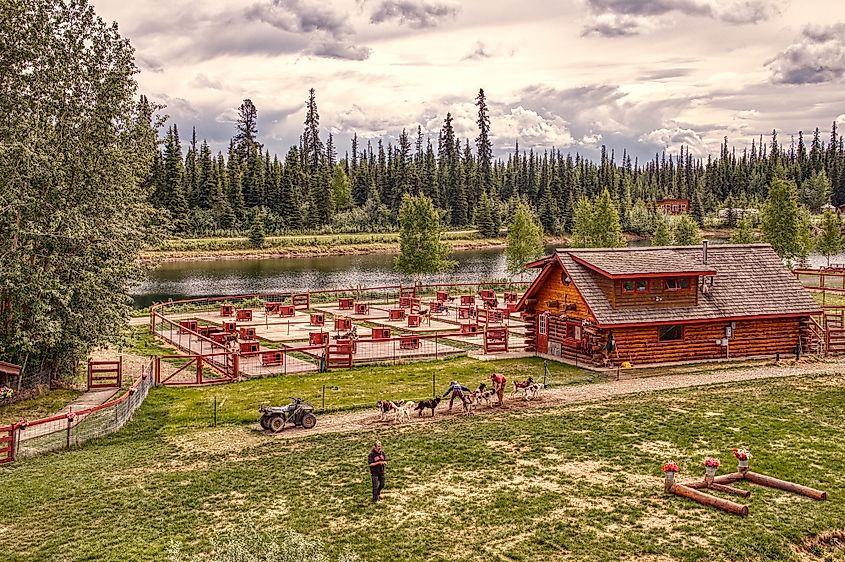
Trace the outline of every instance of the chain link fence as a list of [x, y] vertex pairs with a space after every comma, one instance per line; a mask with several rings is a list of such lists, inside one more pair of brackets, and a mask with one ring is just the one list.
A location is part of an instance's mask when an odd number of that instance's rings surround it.
[[110, 434], [122, 428], [144, 401], [154, 382], [151, 365], [142, 370], [141, 374], [125, 393], [115, 399], [98, 406], [76, 411], [63, 412], [50, 417], [32, 421], [25, 420], [4, 428], [0, 428], [0, 433], [11, 435], [12, 443], [9, 458], [15, 460], [31, 457], [55, 450], [73, 447], [92, 439]]

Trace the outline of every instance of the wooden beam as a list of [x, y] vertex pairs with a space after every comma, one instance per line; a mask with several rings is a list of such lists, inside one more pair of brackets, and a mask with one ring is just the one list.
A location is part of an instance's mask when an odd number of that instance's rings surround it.
[[716, 508], [737, 515], [744, 516], [748, 516], [748, 507], [744, 505], [720, 498], [711, 495], [681, 484], [676, 484], [671, 489], [671, 493], [690, 499], [707, 506]]
[[818, 490], [797, 484], [750, 471], [746, 471], [744, 475], [745, 479], [753, 483], [764, 486], [783, 490], [802, 495], [820, 501], [827, 499], [826, 492]]

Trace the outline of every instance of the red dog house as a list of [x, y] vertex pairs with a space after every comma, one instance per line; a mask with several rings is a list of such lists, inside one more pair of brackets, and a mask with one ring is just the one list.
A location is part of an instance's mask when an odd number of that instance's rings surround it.
[[234, 333], [237, 331], [236, 322], [232, 321], [224, 321], [223, 324], [223, 331], [225, 332]]
[[239, 343], [240, 351], [242, 353], [250, 353], [259, 351], [259, 341], [243, 341]]
[[339, 310], [352, 310], [354, 306], [354, 298], [340, 298], [338, 301], [338, 306]]
[[461, 324], [461, 334], [474, 334], [478, 333], [478, 324], [472, 323], [466, 324]]
[[291, 305], [281, 305], [278, 309], [279, 315], [282, 317], [291, 317], [295, 316], [295, 306]]
[[460, 302], [462, 306], [474, 306], [475, 302], [475, 297], [471, 295], [463, 295], [461, 296], [461, 300]]
[[414, 350], [419, 349], [420, 345], [420, 338], [417, 336], [406, 336], [400, 338], [400, 349], [405, 350]]
[[444, 291], [437, 291], [436, 294], [436, 300], [440, 302], [445, 302], [448, 298], [449, 297], [448, 292]]
[[505, 292], [504, 295], [504, 301], [507, 303], [517, 303], [518, 301], [517, 293], [513, 292]]
[[352, 322], [350, 318], [346, 317], [334, 317], [334, 329], [337, 331], [347, 331], [351, 330], [352, 326]]
[[322, 313], [310, 313], [310, 326], [325, 326], [325, 315]]
[[392, 321], [397, 321], [405, 319], [405, 310], [401, 309], [391, 309], [389, 312], [389, 319]]
[[329, 332], [310, 332], [309, 335], [309, 345], [325, 345], [329, 340]]
[[391, 329], [384, 327], [378, 327], [372, 329], [372, 334], [371, 339], [376, 340], [385, 340], [390, 339], [391, 335]]
[[412, 300], [411, 297], [403, 297], [405, 296], [399, 298], [399, 304], [400, 308], [410, 308]]
[[238, 309], [236, 312], [236, 321], [252, 321], [253, 313], [251, 309]]
[[256, 328], [252, 327], [241, 327], [239, 330], [239, 335], [240, 339], [245, 340], [252, 340], [256, 339]]
[[216, 331], [209, 334], [210, 339], [219, 344], [224, 344], [228, 337], [229, 333], [222, 331]]
[[284, 361], [284, 355], [282, 351], [273, 350], [271, 351], [266, 351], [261, 353], [261, 362], [262, 366], [275, 366], [282, 365]]
[[267, 314], [271, 314], [278, 313], [281, 305], [281, 303], [273, 302], [268, 302], [266, 303], [265, 304], [265, 313]]
[[495, 299], [495, 292], [492, 290], [480, 290], [479, 292], [479, 296], [484, 300], [490, 300]]
[[196, 330], [200, 335], [205, 337], [209, 337], [211, 333], [216, 332], [217, 328], [214, 326], [203, 325], [205, 326], [198, 326]]
[[228, 304], [224, 304], [220, 306], [220, 315], [223, 317], [230, 317], [234, 315], [234, 309], [233, 305]]
[[408, 326], [411, 327], [419, 327], [421, 324], [421, 319], [420, 315], [416, 314], [410, 314], [408, 317]]
[[368, 315], [369, 313], [369, 305], [366, 303], [359, 303], [355, 304], [355, 314], [360, 315]]
[[469, 306], [460, 306], [458, 309], [458, 315], [459, 319], [468, 319], [473, 316], [472, 312], [475, 307]]
[[198, 322], [195, 320], [181, 320], [179, 323], [180, 328], [179, 329], [179, 333], [193, 332], [197, 332], [198, 326]]

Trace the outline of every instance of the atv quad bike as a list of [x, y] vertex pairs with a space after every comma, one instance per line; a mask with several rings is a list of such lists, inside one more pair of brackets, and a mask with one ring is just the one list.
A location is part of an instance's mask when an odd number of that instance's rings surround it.
[[305, 402], [299, 398], [291, 398], [292, 402], [285, 406], [267, 406], [263, 405], [259, 406], [259, 410], [262, 414], [260, 421], [261, 427], [266, 430], [277, 432], [282, 431], [288, 423], [308, 429], [313, 428], [316, 424], [317, 418], [313, 412], [314, 408], [310, 403]]

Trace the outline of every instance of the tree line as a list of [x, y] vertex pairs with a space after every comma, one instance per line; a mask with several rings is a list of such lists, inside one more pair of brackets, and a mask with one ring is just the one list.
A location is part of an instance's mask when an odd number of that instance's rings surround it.
[[339, 158], [332, 133], [322, 136], [315, 91], [310, 89], [306, 105], [306, 114], [299, 142], [282, 156], [272, 154], [259, 142], [258, 110], [249, 98], [240, 105], [234, 132], [226, 152], [213, 153], [207, 141], [198, 141], [195, 128], [186, 143], [175, 124], [168, 127], [152, 164], [151, 203], [168, 212], [174, 234], [209, 235], [250, 231], [258, 220], [261, 228], [271, 232], [331, 231], [348, 232], [396, 230], [399, 220], [399, 209], [404, 195], [424, 195], [431, 199], [448, 228], [476, 227], [487, 235], [495, 235], [507, 218], [514, 198], [523, 200], [540, 221], [546, 234], [573, 233], [579, 200], [599, 196], [605, 188], [619, 211], [622, 230], [649, 235], [657, 228], [656, 200], [666, 197], [690, 199], [694, 219], [702, 226], [704, 217], [725, 208], [729, 226], [736, 226], [737, 209], [760, 208], [775, 177], [794, 181], [801, 204], [816, 213], [826, 204], [845, 205], [845, 143], [834, 122], [827, 140], [817, 128], [807, 143], [802, 132], [784, 144], [775, 130], [769, 139], [755, 139], [750, 147], [737, 151], [725, 138], [717, 157], [696, 158], [682, 145], [678, 154], [659, 153], [643, 162], [624, 151], [619, 155], [603, 146], [598, 161], [558, 150], [521, 150], [518, 143], [506, 158], [494, 158], [487, 101], [483, 89], [477, 95], [477, 138], [458, 138], [449, 112], [435, 138], [418, 127], [411, 133], [403, 129], [396, 144], [352, 138], [351, 149]]

